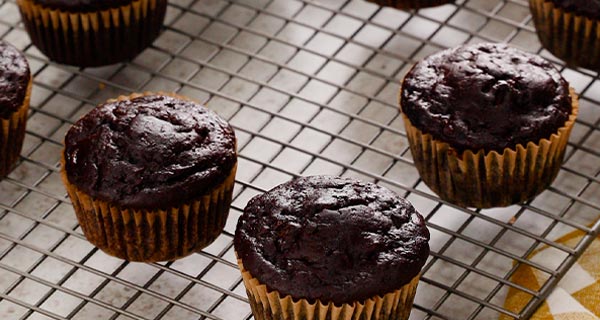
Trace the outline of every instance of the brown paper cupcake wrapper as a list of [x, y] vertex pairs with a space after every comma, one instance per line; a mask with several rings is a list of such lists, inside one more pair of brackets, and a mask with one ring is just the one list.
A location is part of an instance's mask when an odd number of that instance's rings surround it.
[[546, 0], [530, 0], [530, 5], [534, 22], [536, 27], [538, 36], [543, 46], [559, 58], [574, 66], [580, 66], [597, 70], [600, 70], [600, 21], [592, 19], [569, 12], [555, 6], [552, 1]]
[[128, 209], [91, 197], [69, 182], [64, 169], [62, 171], [62, 178], [74, 207], [79, 223], [87, 239], [93, 244], [108, 254], [130, 261], [140, 261], [147, 262], [172, 260], [186, 256], [207, 246], [215, 240], [223, 230], [227, 219], [232, 197], [236, 167], [234, 167], [226, 180], [210, 192], [190, 202], [164, 210], [160, 209], [148, 210]]
[[31, 94], [32, 83], [32, 79], [30, 79], [26, 90], [26, 94], [22, 105], [7, 119], [0, 118], [0, 179], [6, 176], [11, 170], [19, 158], [21, 152], [24, 139]]
[[575, 92], [571, 89], [573, 100], [572, 113], [565, 125], [549, 138], [540, 140], [538, 144], [530, 142], [525, 146], [517, 145], [516, 150], [506, 148], [502, 154], [495, 151], [485, 153], [483, 149], [474, 153], [470, 149], [460, 154], [447, 143], [436, 140], [429, 134], [425, 134], [413, 126], [408, 118], [403, 114], [404, 123], [415, 164], [423, 181], [442, 199], [461, 206], [481, 208], [500, 207], [522, 202], [534, 197], [550, 186], [560, 170], [570, 133], [578, 113], [578, 100]]
[[34, 0], [17, 0], [21, 13], [22, 19], [33, 43], [52, 60], [61, 63], [83, 67], [99, 66], [106, 65], [126, 60], [135, 56], [151, 44], [158, 35], [166, 12], [167, 0], [136, 0], [127, 5], [116, 8], [93, 12], [66, 12], [41, 6]]
[[430, 7], [438, 6], [454, 2], [454, 0], [367, 0], [377, 4], [381, 6], [386, 6], [393, 7], [399, 9], [416, 9]]
[[[230, 209], [237, 168], [237, 162], [225, 180], [210, 192], [179, 206], [166, 209], [142, 210], [125, 208], [90, 196], [69, 182], [65, 168], [65, 161], [63, 152], [61, 176], [73, 205], [80, 225], [87, 239], [93, 244], [108, 254], [130, 261], [141, 261], [145, 262], [174, 260], [198, 251], [212, 243], [224, 229]], [[192, 99], [172, 93], [162, 92], [146, 92], [117, 97], [106, 102], [130, 100], [138, 97], [157, 94], [170, 96], [192, 101]]]
[[412, 281], [394, 292], [368, 299], [362, 302], [355, 302], [338, 306], [331, 302], [327, 303], [316, 301], [312, 303], [305, 299], [293, 299], [290, 295], [282, 297], [280, 293], [268, 290], [267, 286], [262, 284], [245, 269], [241, 260], [237, 260], [241, 271], [254, 318], [258, 320], [361, 320], [365, 319], [374, 320], [405, 320], [409, 318], [420, 276], [416, 276]]

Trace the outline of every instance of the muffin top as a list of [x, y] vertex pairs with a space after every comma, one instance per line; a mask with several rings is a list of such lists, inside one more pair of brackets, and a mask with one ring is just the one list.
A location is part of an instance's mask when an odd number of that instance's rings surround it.
[[55, 9], [71, 12], [90, 12], [112, 8], [121, 7], [119, 6], [127, 5], [133, 2], [133, 0], [34, 0], [34, 2], [38, 3], [43, 6]]
[[65, 168], [69, 182], [93, 197], [129, 208], [168, 208], [199, 197], [225, 180], [236, 163], [236, 139], [233, 130], [228, 123], [212, 111], [191, 101], [163, 95], [147, 95], [127, 100], [111, 101], [98, 106], [78, 121], [68, 132], [65, 139]]
[[284, 295], [300, 298], [340, 304], [366, 300], [376, 295], [382, 295], [395, 291], [411, 281], [420, 271], [426, 261], [429, 251], [429, 233], [423, 219], [409, 203], [390, 190], [377, 185], [356, 180], [322, 176], [314, 176], [294, 179], [252, 199], [247, 206], [238, 222], [234, 241], [235, 249], [245, 268], [262, 283]]
[[0, 118], [7, 119], [22, 106], [27, 93], [27, 89], [31, 77], [28, 62], [21, 52], [7, 42], [0, 41]]
[[474, 151], [483, 149], [487, 152], [494, 150], [502, 153], [505, 148], [515, 149], [518, 144], [525, 146], [530, 141], [535, 143], [544, 138], [548, 138], [566, 123], [571, 112], [572, 102], [568, 84], [555, 67], [549, 62], [538, 56], [515, 49], [503, 44], [484, 43], [463, 46], [453, 49], [446, 50], [428, 57], [414, 66], [405, 77], [402, 87], [401, 100], [401, 108], [412, 124], [421, 131], [431, 134], [434, 138], [448, 143], [460, 152], [469, 149]]
[[556, 6], [562, 8], [568, 12], [573, 12], [580, 15], [593, 19], [600, 19], [600, 0], [551, 0]]

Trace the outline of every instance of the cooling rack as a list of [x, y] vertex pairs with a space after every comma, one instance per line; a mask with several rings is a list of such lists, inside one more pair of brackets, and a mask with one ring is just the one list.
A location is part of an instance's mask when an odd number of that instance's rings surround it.
[[[594, 71], [568, 68], [541, 48], [532, 25], [526, 0], [471, 0], [415, 12], [400, 11], [357, 0], [170, 0], [164, 31], [155, 44], [131, 62], [95, 69], [77, 69], [50, 62], [32, 45], [22, 26], [15, 1], [0, 1], [0, 36], [27, 53], [35, 78], [26, 141], [19, 166], [0, 184], [0, 319], [193, 319], [238, 320], [252, 318], [233, 253], [232, 238], [236, 221], [249, 198], [297, 175], [328, 174], [357, 177], [390, 187], [409, 199], [427, 219], [432, 235], [432, 254], [426, 265], [411, 319], [496, 319], [501, 313], [517, 319], [527, 319], [597, 235], [600, 225], [595, 223], [600, 211], [600, 84]], [[240, 158], [233, 205], [225, 231], [214, 244], [199, 253], [175, 262], [148, 264], [130, 263], [105, 255], [85, 241], [57, 172], [63, 136], [70, 125], [96, 104], [118, 95], [142, 91], [174, 91], [203, 102], [233, 123], [238, 137]], [[503, 41], [550, 58], [581, 95], [581, 109], [560, 174], [551, 188], [530, 202], [502, 209], [476, 210], [460, 208], [439, 200], [421, 181], [413, 164], [396, 102], [400, 79], [415, 60], [444, 48], [477, 41]], [[549, 276], [539, 293], [512, 282], [511, 277], [520, 265], [528, 265]], [[533, 298], [526, 308], [516, 313], [505, 309], [503, 304], [508, 287], [523, 291]], [[542, 246], [562, 254], [562, 261], [534, 262], [527, 257]], [[587, 235], [573, 248], [552, 240], [575, 229]]]

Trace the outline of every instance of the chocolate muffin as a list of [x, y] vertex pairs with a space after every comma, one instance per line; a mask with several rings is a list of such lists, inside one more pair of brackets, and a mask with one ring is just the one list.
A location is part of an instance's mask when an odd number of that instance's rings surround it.
[[32, 79], [28, 63], [26, 59], [21, 52], [7, 42], [0, 41], [0, 178], [5, 177], [10, 171], [18, 159], [21, 151], [24, 139], [32, 84]]
[[600, 36], [600, 0], [530, 0], [530, 5], [538, 36], [543, 46], [553, 54], [573, 66], [579, 66], [600, 71], [600, 45], [597, 40]]
[[410, 203], [386, 188], [352, 179], [322, 176], [314, 176], [295, 179], [251, 199], [238, 222], [234, 242], [236, 252], [255, 319], [313, 319], [312, 315], [318, 314], [320, 319], [408, 319], [421, 270], [429, 254], [429, 233], [423, 219]]
[[368, 0], [369, 2], [373, 2], [379, 5], [393, 7], [399, 9], [415, 9], [431, 7], [438, 6], [451, 3], [454, 3], [454, 0]]
[[89, 241], [111, 255], [133, 261], [165, 261], [185, 256], [206, 246], [216, 239], [225, 225], [230, 205], [237, 163], [236, 140], [233, 129], [215, 113], [189, 100], [175, 96], [148, 93], [111, 100], [95, 108], [77, 122], [66, 134], [62, 171], [62, 176], [83, 231]]
[[17, 0], [25, 27], [34, 45], [52, 60], [60, 63], [82, 67], [91, 67], [107, 65], [127, 60], [134, 57], [151, 44], [159, 34], [166, 12], [167, 0]]
[[550, 185], [560, 169], [569, 135], [578, 111], [577, 98], [566, 81], [551, 63], [538, 56], [515, 49], [503, 44], [484, 43], [464, 46], [444, 51], [430, 56], [415, 65], [408, 73], [403, 82], [400, 100], [405, 125], [415, 164], [424, 182], [443, 199], [459, 205], [482, 208], [511, 205], [532, 198]]

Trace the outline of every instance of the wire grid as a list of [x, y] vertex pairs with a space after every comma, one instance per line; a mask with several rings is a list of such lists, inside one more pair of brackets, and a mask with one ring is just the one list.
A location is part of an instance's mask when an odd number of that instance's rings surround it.
[[[408, 198], [425, 217], [432, 234], [432, 252], [424, 270], [411, 319], [495, 319], [502, 313], [517, 319], [527, 319], [596, 236], [600, 225], [594, 224], [600, 210], [600, 83], [595, 72], [567, 68], [542, 49], [535, 35], [526, 0], [472, 0], [411, 13], [377, 6], [360, 0], [170, 0], [164, 31], [155, 44], [131, 62], [97, 69], [77, 69], [50, 62], [32, 46], [22, 26], [14, 0], [0, 1], [0, 35], [27, 53], [35, 78], [31, 109], [23, 156], [17, 168], [0, 185], [0, 319], [216, 319], [231, 320], [252, 318], [232, 249], [232, 237], [237, 219], [249, 198], [297, 175], [328, 174], [357, 177], [386, 185]], [[204, 102], [232, 123], [239, 139], [239, 166], [232, 210], [225, 230], [215, 243], [198, 254], [174, 262], [147, 264], [132, 263], [109, 257], [85, 241], [60, 180], [58, 165], [64, 133], [74, 121], [97, 104], [123, 93], [171, 90]], [[468, 210], [440, 201], [420, 180], [412, 161], [396, 101], [400, 80], [411, 64], [430, 53], [460, 44], [479, 41], [504, 41], [552, 59], [581, 96], [581, 110], [560, 175], [550, 189], [526, 204], [491, 210]], [[510, 281], [513, 273], [523, 263], [550, 275], [541, 292], [532, 291]], [[517, 314], [503, 309], [507, 288], [516, 288], [533, 296], [529, 305]], [[545, 245], [565, 256], [560, 262], [533, 263], [528, 256]], [[572, 230], [584, 230], [588, 235], [574, 248], [551, 241]]]

